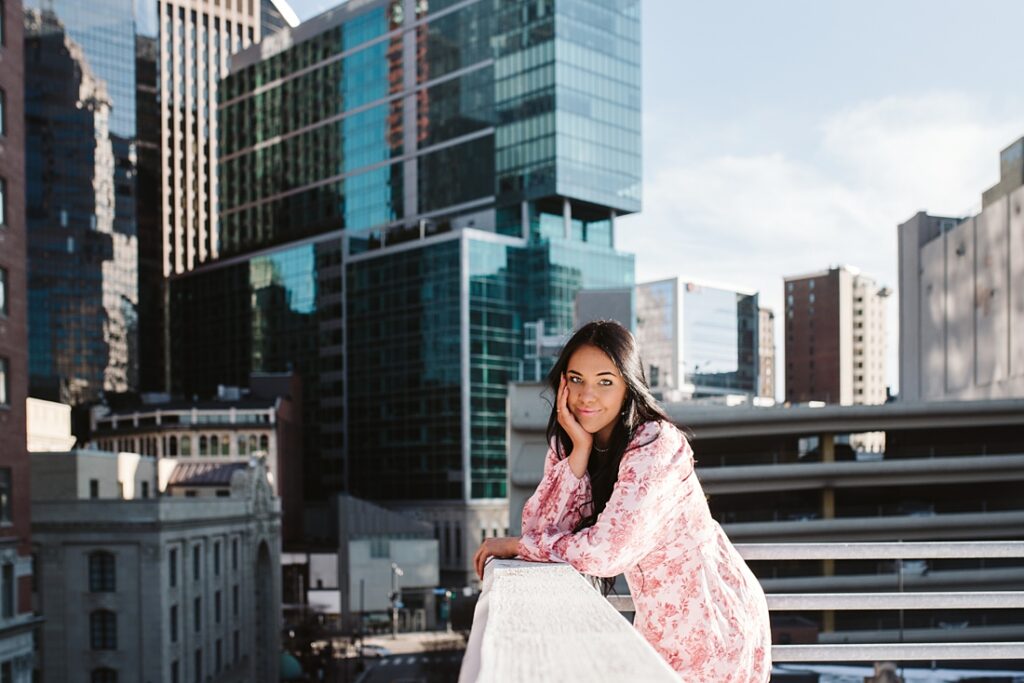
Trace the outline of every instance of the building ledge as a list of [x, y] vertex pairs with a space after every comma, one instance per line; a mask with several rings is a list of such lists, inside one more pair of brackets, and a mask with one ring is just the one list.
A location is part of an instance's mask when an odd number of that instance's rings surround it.
[[647, 642], [588, 581], [569, 565], [537, 563], [514, 560], [493, 560], [487, 565], [481, 595], [475, 611], [473, 625], [459, 679], [460, 683], [499, 681], [503, 683], [550, 681], [591, 683], [595, 681], [661, 681], [678, 683], [678, 676]]

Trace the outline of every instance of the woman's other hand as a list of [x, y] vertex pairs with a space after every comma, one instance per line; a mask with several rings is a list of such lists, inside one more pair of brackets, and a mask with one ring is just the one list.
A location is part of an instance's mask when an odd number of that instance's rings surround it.
[[518, 553], [519, 537], [496, 537], [486, 539], [481, 543], [474, 557], [474, 565], [478, 576], [482, 581], [485, 564], [489, 558], [494, 557], [500, 559], [505, 559], [515, 557]]

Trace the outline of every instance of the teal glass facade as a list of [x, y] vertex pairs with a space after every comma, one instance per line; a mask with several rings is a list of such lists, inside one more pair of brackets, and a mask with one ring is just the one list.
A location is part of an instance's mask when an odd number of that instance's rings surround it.
[[233, 56], [233, 72], [219, 87], [221, 263], [207, 264], [172, 281], [173, 374], [182, 392], [209, 393], [217, 383], [243, 383], [249, 371], [295, 369], [304, 376], [306, 495], [311, 501], [341, 490], [375, 501], [502, 499], [506, 485], [505, 400], [508, 382], [523, 378], [525, 324], [543, 319], [547, 332], [571, 333], [575, 295], [581, 288], [626, 287], [634, 283], [633, 256], [614, 250], [614, 217], [639, 209], [639, 2], [536, 0], [416, 3], [415, 17], [404, 13], [405, 3], [379, 0], [349, 10], [345, 5], [295, 30], [289, 47], [271, 55], [254, 48]]

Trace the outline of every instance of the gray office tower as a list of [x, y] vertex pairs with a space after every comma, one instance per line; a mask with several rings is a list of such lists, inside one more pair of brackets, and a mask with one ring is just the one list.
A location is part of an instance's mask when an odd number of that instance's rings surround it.
[[219, 84], [218, 252], [215, 260], [173, 277], [171, 286], [172, 374], [176, 391], [209, 395], [219, 383], [240, 385], [252, 372], [294, 370], [304, 377], [306, 542], [331, 542], [326, 501], [342, 490], [432, 522], [440, 542], [442, 579], [451, 586], [470, 581], [472, 552], [483, 537], [509, 532], [506, 499], [506, 386], [523, 375], [525, 326], [543, 320], [546, 332], [571, 333], [575, 294], [582, 288], [629, 287], [634, 281], [634, 258], [615, 249], [615, 218], [640, 209], [640, 0], [372, 0], [344, 4], [294, 28], [283, 30], [232, 58], [230, 75]]

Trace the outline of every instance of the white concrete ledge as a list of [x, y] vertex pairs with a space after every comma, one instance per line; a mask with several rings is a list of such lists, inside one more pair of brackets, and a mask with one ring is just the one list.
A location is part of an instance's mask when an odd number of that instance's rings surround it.
[[496, 560], [489, 563], [485, 571], [484, 581], [459, 679], [460, 683], [523, 683], [545, 681], [592, 683], [596, 681], [609, 682], [661, 681], [678, 683], [678, 676], [647, 642], [588, 581], [568, 564], [545, 564], [511, 560]]

